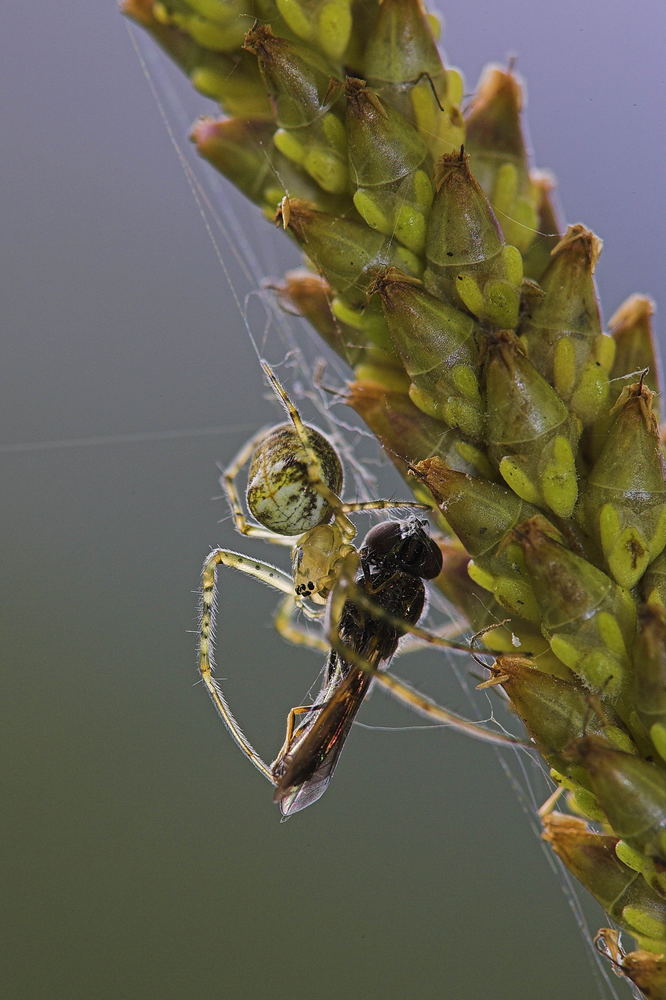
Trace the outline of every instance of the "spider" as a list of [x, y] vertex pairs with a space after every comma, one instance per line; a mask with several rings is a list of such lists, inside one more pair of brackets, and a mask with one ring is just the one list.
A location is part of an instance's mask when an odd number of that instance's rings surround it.
[[[422, 580], [435, 578], [442, 568], [441, 552], [427, 532], [427, 522], [413, 515], [406, 522], [386, 521], [370, 530], [360, 551], [353, 544], [357, 530], [348, 515], [353, 512], [401, 507], [427, 511], [426, 505], [412, 501], [374, 500], [347, 502], [340, 499], [343, 477], [342, 464], [332, 444], [318, 429], [306, 424], [267, 362], [261, 364], [290, 421], [252, 436], [220, 478], [229, 503], [237, 532], [292, 548], [292, 573], [226, 548], [212, 549], [202, 568], [198, 662], [200, 675], [217, 710], [238, 747], [273, 786], [284, 817], [317, 800], [327, 786], [353, 719], [373, 677], [399, 700], [427, 717], [461, 728], [479, 739], [505, 744], [521, 741], [487, 730], [437, 705], [386, 670], [402, 635], [409, 633], [428, 643], [472, 652], [471, 647], [417, 626], [426, 599]], [[286, 595], [274, 619], [278, 632], [289, 640], [328, 653], [324, 683], [315, 704], [295, 707], [289, 712], [284, 744], [275, 761], [268, 765], [245, 737], [213, 674], [212, 648], [217, 567], [221, 565], [240, 570]], [[324, 635], [312, 635], [293, 624], [293, 613], [297, 607], [313, 620], [328, 616]], [[239, 473], [249, 463], [246, 503], [257, 523], [246, 518], [235, 483]]]
[[[292, 573], [290, 577], [269, 564], [225, 549], [216, 549], [210, 553], [203, 570], [204, 586], [218, 564], [232, 566], [284, 592], [288, 596], [276, 618], [277, 630], [287, 638], [295, 639], [289, 620], [294, 604], [310, 618], [319, 618], [345, 561], [356, 551], [353, 544], [357, 529], [348, 515], [355, 512], [393, 508], [429, 509], [427, 505], [413, 501], [375, 500], [344, 502], [339, 497], [343, 483], [343, 466], [333, 445], [318, 429], [305, 423], [270, 366], [262, 361], [262, 368], [288, 415], [290, 421], [259, 432], [246, 443], [223, 473], [220, 481], [230, 506], [235, 528], [241, 534], [292, 548]], [[239, 473], [249, 463], [246, 504], [256, 522], [249, 521], [245, 515], [236, 484]], [[316, 647], [322, 649], [327, 645], [321, 640]]]

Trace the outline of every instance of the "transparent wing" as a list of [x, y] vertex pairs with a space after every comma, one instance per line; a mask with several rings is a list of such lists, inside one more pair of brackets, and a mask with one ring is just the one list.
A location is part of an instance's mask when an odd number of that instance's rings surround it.
[[[334, 677], [329, 696], [323, 705], [309, 713], [299, 727], [291, 746], [274, 771], [277, 782], [274, 798], [285, 818], [309, 806], [323, 795], [331, 779], [353, 722], [372, 681], [370, 674], [344, 663], [337, 654], [332, 653], [331, 658], [337, 660], [338, 672]], [[382, 657], [379, 649], [369, 663], [376, 669], [388, 666], [389, 661]]]

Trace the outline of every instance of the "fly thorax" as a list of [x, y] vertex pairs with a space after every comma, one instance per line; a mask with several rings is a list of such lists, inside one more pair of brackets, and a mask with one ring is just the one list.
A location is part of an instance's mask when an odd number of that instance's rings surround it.
[[300, 598], [308, 598], [315, 603], [324, 604], [336, 575], [335, 566], [339, 559], [343, 542], [341, 530], [334, 524], [320, 524], [304, 534], [299, 540], [294, 549], [292, 568], [296, 596]]
[[281, 535], [297, 535], [331, 519], [332, 509], [308, 473], [308, 464], [315, 464], [315, 471], [326, 488], [338, 495], [342, 486], [342, 469], [335, 450], [325, 437], [313, 428], [308, 428], [310, 452], [304, 446], [290, 423], [276, 427], [263, 438], [253, 454], [250, 464], [246, 497], [249, 510], [260, 524]]

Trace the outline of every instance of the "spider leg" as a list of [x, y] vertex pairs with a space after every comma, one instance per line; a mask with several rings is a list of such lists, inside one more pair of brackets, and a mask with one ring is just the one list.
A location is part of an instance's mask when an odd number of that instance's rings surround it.
[[[461, 617], [450, 622], [432, 634], [442, 640], [449, 640], [461, 635], [468, 629], [468, 624], [466, 620]], [[416, 651], [423, 649], [424, 645], [423, 640], [415, 636], [408, 636], [401, 643], [399, 649], [400, 657]]]
[[262, 539], [270, 543], [289, 546], [293, 546], [293, 538], [279, 535], [267, 528], [249, 521], [245, 515], [236, 483], [236, 479], [239, 473], [248, 462], [254, 450], [266, 435], [268, 429], [264, 428], [247, 441], [234, 458], [224, 470], [219, 481], [231, 510], [235, 528], [241, 534], [248, 536]]
[[334, 512], [335, 520], [345, 541], [350, 542], [356, 537], [356, 527], [347, 515], [351, 513], [366, 510], [381, 510], [393, 508], [405, 508], [421, 510], [432, 510], [430, 505], [411, 500], [402, 501], [382, 500], [369, 500], [354, 502], [344, 502], [323, 481], [321, 462], [310, 445], [307, 428], [303, 422], [298, 410], [294, 405], [270, 366], [262, 360], [262, 367], [273, 389], [285, 408], [307, 457], [307, 473], [310, 484], [326, 501]]
[[345, 539], [350, 541], [356, 536], [356, 527], [346, 515], [342, 501], [324, 482], [322, 474], [321, 464], [309, 442], [308, 431], [299, 413], [268, 363], [262, 360], [262, 368], [273, 389], [285, 408], [307, 457], [307, 473], [310, 484], [323, 498], [335, 512], [335, 519]]
[[[296, 604], [292, 597], [286, 597], [279, 605], [274, 617], [274, 626], [279, 635], [287, 641], [296, 645], [301, 645], [319, 652], [328, 652], [330, 647], [326, 639], [321, 635], [313, 635], [301, 626], [295, 618]], [[321, 614], [313, 613], [313, 620], [321, 619]]]
[[391, 615], [373, 603], [354, 581], [354, 577], [343, 570], [329, 601], [328, 641], [339, 655], [360, 669], [372, 674], [376, 682], [387, 689], [396, 700], [425, 717], [450, 726], [477, 740], [499, 745], [528, 746], [524, 741], [489, 730], [477, 723], [442, 707], [435, 701], [417, 690], [387, 670], [377, 670], [353, 649], [342, 641], [339, 634], [339, 626], [346, 601], [350, 600], [403, 631], [417, 636], [432, 644], [441, 645], [473, 652], [470, 646], [449, 641]]
[[276, 757], [274, 764], [282, 760], [286, 756], [290, 749], [294, 736], [296, 718], [301, 715], [306, 715], [314, 711], [323, 707], [323, 705], [312, 704], [303, 706], [296, 706], [289, 711], [287, 718], [285, 738], [282, 746]]
[[[531, 744], [517, 738], [487, 729], [480, 724], [444, 708], [432, 699], [417, 690], [395, 675], [386, 671], [373, 671], [376, 681], [386, 688], [396, 700], [427, 718], [447, 725], [478, 741], [490, 743], [496, 745], [530, 748]], [[364, 669], [368, 669], [367, 664]]]
[[433, 510], [431, 505], [411, 500], [400, 501], [392, 500], [364, 500], [366, 501], [346, 502], [341, 502], [340, 509], [343, 513], [349, 513], [368, 510], [381, 510], [395, 508], [405, 508], [428, 511]]
[[275, 784], [270, 767], [260, 756], [243, 733], [225, 698], [220, 685], [214, 676], [214, 665], [212, 650], [215, 619], [215, 599], [217, 566], [222, 565], [239, 570], [282, 592], [291, 598], [293, 593], [293, 580], [287, 573], [265, 562], [225, 549], [215, 549], [207, 557], [203, 566], [201, 579], [200, 621], [198, 645], [198, 667], [201, 678], [221, 718], [238, 747], [271, 784]]

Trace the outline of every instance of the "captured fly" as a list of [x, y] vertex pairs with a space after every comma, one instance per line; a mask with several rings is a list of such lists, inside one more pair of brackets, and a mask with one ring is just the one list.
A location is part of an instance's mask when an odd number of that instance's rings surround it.
[[[323, 685], [313, 705], [292, 711], [284, 747], [270, 768], [276, 787], [274, 798], [285, 818], [309, 806], [323, 795], [330, 781], [354, 719], [373, 680], [371, 672], [358, 664], [361, 660], [373, 671], [387, 669], [402, 635], [419, 621], [425, 602], [424, 580], [434, 579], [442, 569], [442, 553], [429, 535], [426, 521], [412, 517], [404, 521], [388, 521], [377, 525], [368, 532], [359, 551], [359, 570], [349, 597], [343, 605], [337, 624], [331, 623], [340, 641], [328, 654]], [[304, 716], [296, 726], [292, 725], [298, 715]], [[351, 652], [345, 657], [343, 646]]]

